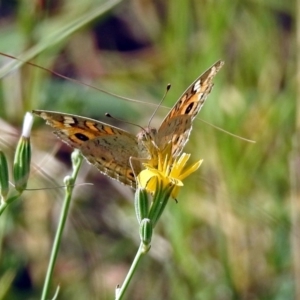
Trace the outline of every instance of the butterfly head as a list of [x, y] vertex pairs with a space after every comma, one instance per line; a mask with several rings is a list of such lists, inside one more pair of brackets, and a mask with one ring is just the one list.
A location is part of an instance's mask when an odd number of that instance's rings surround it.
[[[150, 155], [151, 158], [158, 148], [156, 141], [157, 139], [157, 129], [149, 127], [146, 127], [140, 131], [137, 135], [138, 144], [139, 144], [141, 153], [142, 152], [145, 152], [145, 155], [143, 156], [148, 156]], [[146, 155], [147, 152], [148, 155]]]
[[157, 129], [150, 127], [144, 127], [137, 135], [138, 144], [140, 156], [141, 157], [148, 160], [147, 163], [151, 165], [155, 168], [157, 167], [157, 161], [158, 153], [160, 152], [159, 149], [157, 142]]
[[137, 134], [137, 138], [139, 142], [141, 142], [146, 145], [146, 144], [155, 142], [157, 133], [157, 129], [149, 127], [147, 127], [145, 128]]

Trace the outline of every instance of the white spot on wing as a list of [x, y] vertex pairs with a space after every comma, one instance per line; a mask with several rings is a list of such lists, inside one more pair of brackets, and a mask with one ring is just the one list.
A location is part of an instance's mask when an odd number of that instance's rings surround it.
[[200, 90], [201, 80], [199, 79], [194, 85], [193, 89], [196, 93], [197, 92]]
[[75, 122], [73, 117], [64, 116], [64, 124], [66, 125], [70, 124], [74, 124]]

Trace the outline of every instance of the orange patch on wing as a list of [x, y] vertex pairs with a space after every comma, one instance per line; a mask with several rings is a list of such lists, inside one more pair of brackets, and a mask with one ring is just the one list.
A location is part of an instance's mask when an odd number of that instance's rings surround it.
[[114, 133], [113, 129], [107, 126], [105, 126], [104, 129], [107, 134], [111, 135], [115, 134]]
[[99, 129], [95, 126], [95, 123], [90, 121], [86, 121], [85, 124], [87, 127], [93, 131], [97, 131], [98, 133]]
[[65, 128], [65, 126], [63, 122], [58, 121], [54, 119], [52, 120], [51, 121], [51, 126], [53, 126], [54, 128], [58, 128], [62, 129], [60, 128]]

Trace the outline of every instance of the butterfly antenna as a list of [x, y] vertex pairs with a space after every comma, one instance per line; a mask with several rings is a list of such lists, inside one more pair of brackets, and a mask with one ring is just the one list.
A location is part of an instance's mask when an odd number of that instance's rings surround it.
[[114, 120], [127, 124], [135, 126], [141, 129], [143, 130], [141, 131], [146, 131], [144, 130], [146, 129], [141, 126], [137, 124], [127, 121], [114, 117], [108, 113], [105, 113], [105, 116], [109, 118], [112, 118]]
[[165, 99], [166, 96], [171, 87], [171, 86], [170, 82], [167, 86], [163, 97], [159, 103], [151, 116], [149, 121], [148, 123], [148, 127], [150, 127], [150, 123], [151, 123], [159, 107], [160, 109], [161, 105]]
[[210, 126], [215, 129], [231, 136], [250, 143], [256, 143], [256, 141], [248, 139], [232, 133], [217, 126], [205, 121], [205, 120], [198, 118], [196, 119]]
[[86, 86], [93, 89], [101, 92], [108, 95], [134, 103], [140, 103], [152, 106], [156, 105], [153, 103], [146, 102], [130, 98], [121, 96], [104, 90], [78, 80], [61, 74], [55, 71], [46, 68], [34, 63], [26, 61], [23, 61], [22, 59], [15, 57], [11, 55], [0, 52], [0, 55], [13, 59], [14, 59], [21, 62], [21, 63], [36, 67], [42, 70], [52, 74], [56, 76], [84, 86]]

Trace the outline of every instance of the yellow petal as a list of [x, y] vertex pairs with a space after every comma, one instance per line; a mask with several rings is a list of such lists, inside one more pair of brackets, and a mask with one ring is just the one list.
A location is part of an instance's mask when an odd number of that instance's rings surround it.
[[186, 170], [184, 173], [180, 174], [179, 179], [183, 180], [185, 178], [190, 175], [190, 174], [194, 172], [199, 168], [203, 161], [204, 160], [201, 160], [197, 162]]
[[143, 188], [147, 188], [146, 187], [148, 183], [152, 177], [157, 176], [155, 173], [148, 169], [146, 169], [142, 171], [138, 176], [138, 185]]

